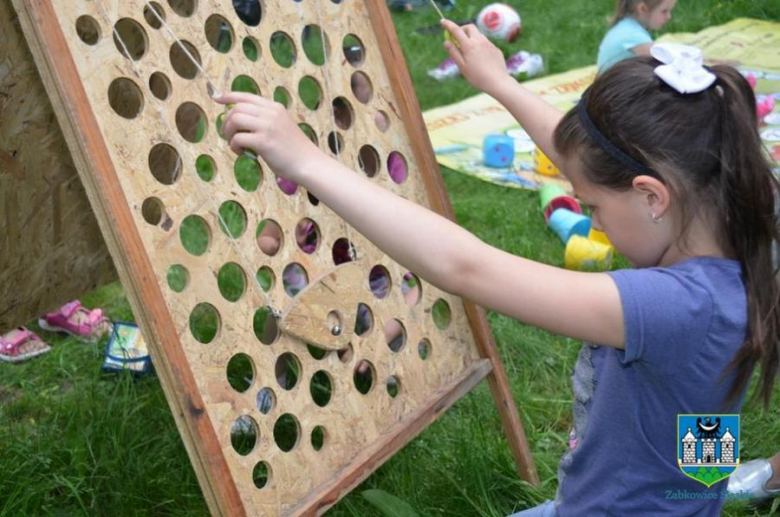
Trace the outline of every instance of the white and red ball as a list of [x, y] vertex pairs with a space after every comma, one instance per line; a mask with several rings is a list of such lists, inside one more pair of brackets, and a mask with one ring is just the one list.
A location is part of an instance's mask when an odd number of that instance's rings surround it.
[[481, 10], [476, 19], [476, 24], [479, 30], [489, 38], [510, 42], [514, 41], [519, 36], [522, 27], [520, 16], [516, 10], [507, 4], [501, 3], [494, 3], [487, 6]]

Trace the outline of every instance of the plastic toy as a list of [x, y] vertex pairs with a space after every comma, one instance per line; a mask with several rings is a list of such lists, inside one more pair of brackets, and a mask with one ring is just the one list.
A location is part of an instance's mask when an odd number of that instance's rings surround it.
[[560, 171], [546, 155], [542, 152], [540, 148], [536, 147], [534, 151], [534, 170], [539, 174], [552, 177], [560, 175]]
[[481, 10], [476, 19], [476, 24], [479, 30], [488, 37], [508, 42], [512, 42], [520, 35], [522, 27], [520, 16], [516, 10], [507, 4], [501, 3], [494, 3], [487, 6]]
[[548, 220], [548, 224], [558, 235], [566, 245], [573, 235], [579, 235], [587, 239], [589, 233], [591, 228], [591, 221], [589, 217], [571, 211], [563, 208], [554, 211]]
[[505, 135], [488, 135], [485, 139], [483, 145], [483, 162], [485, 166], [496, 168], [506, 168], [512, 165], [515, 156], [514, 139]]
[[580, 235], [572, 235], [566, 246], [564, 263], [565, 269], [584, 271], [590, 271], [595, 272], [608, 270], [611, 266], [614, 253], [614, 247], [587, 238]]

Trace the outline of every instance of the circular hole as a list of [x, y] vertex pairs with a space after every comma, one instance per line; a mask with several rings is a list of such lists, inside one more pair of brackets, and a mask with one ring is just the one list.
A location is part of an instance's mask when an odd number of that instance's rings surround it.
[[335, 122], [340, 129], [347, 130], [352, 126], [354, 117], [354, 111], [350, 103], [343, 97], [336, 97], [333, 102], [333, 110]]
[[311, 440], [312, 446], [315, 451], [320, 451], [324, 445], [326, 438], [326, 433], [324, 427], [320, 426], [316, 426], [312, 431], [311, 436]]
[[353, 347], [348, 344], [347, 346], [337, 351], [337, 355], [340, 362], [345, 363], [350, 363], [354, 355]]
[[317, 80], [310, 76], [304, 76], [300, 81], [298, 87], [298, 93], [301, 100], [305, 106], [311, 110], [316, 110], [321, 105], [322, 99], [322, 90]]
[[275, 406], [276, 402], [276, 397], [274, 392], [269, 388], [262, 388], [258, 393], [256, 397], [256, 405], [261, 414], [268, 414], [272, 411]]
[[358, 160], [360, 169], [369, 177], [374, 177], [377, 173], [380, 167], [380, 159], [378, 153], [375, 148], [370, 145], [365, 145], [360, 148]]
[[237, 239], [243, 235], [247, 226], [247, 217], [246, 212], [240, 204], [234, 201], [226, 201], [219, 207], [220, 227], [225, 234], [231, 239]]
[[399, 393], [401, 384], [399, 379], [395, 376], [390, 376], [387, 380], [386, 385], [387, 391], [391, 398], [395, 398]]
[[354, 330], [355, 334], [361, 337], [366, 336], [372, 329], [374, 320], [372, 311], [368, 306], [362, 303], [359, 303], [357, 308], [355, 325]]
[[234, 37], [234, 33], [232, 28], [228, 22], [222, 16], [216, 15], [212, 15], [206, 20], [205, 29], [206, 38], [210, 45], [216, 50], [221, 53], [226, 53], [230, 51], [233, 45]]
[[135, 61], [139, 60], [146, 53], [147, 47], [147, 36], [145, 31], [141, 25], [133, 19], [127, 18], [122, 18], [114, 26], [115, 31], [113, 37], [114, 43], [118, 51], [123, 55]]
[[284, 452], [289, 452], [297, 445], [300, 433], [300, 425], [295, 417], [288, 413], [281, 416], [275, 423], [273, 432], [275, 441], [278, 447]]
[[328, 355], [329, 351], [324, 349], [313, 346], [314, 345], [306, 344], [307, 348], [311, 356], [316, 360], [321, 360]]
[[326, 56], [330, 50], [328, 39], [319, 26], [315, 25], [306, 25], [302, 32], [302, 46], [304, 53], [311, 62], [319, 67], [325, 64]]
[[175, 120], [177, 128], [182, 137], [189, 142], [194, 143], [200, 142], [205, 137], [208, 123], [205, 113], [197, 104], [190, 102], [185, 102], [176, 110]]
[[201, 256], [208, 250], [210, 243], [211, 233], [207, 223], [202, 217], [191, 215], [185, 218], [182, 222], [180, 230], [180, 236], [181, 242], [186, 251], [195, 256]]
[[266, 219], [259, 223], [256, 232], [256, 240], [262, 252], [269, 256], [275, 256], [281, 248], [283, 243], [283, 236], [280, 226], [274, 220]]
[[343, 138], [340, 133], [334, 132], [330, 132], [328, 136], [328, 146], [331, 152], [332, 153], [337, 156], [341, 154], [343, 150], [344, 144]]
[[243, 296], [246, 290], [246, 275], [244, 271], [238, 264], [232, 263], [228, 263], [221, 267], [217, 275], [217, 281], [220, 292], [225, 299], [231, 302], [236, 302]]
[[387, 168], [388, 166], [388, 172], [391, 178], [395, 183], [400, 184], [404, 182], [408, 175], [408, 168], [406, 160], [403, 155], [393, 150], [388, 157]]
[[422, 339], [418, 344], [418, 353], [419, 357], [423, 360], [427, 360], [429, 358], [432, 351], [432, 344], [426, 339]]
[[276, 184], [282, 192], [286, 195], [290, 196], [294, 195], [297, 191], [299, 187], [297, 183], [287, 180], [283, 178], [277, 178]]
[[165, 213], [165, 209], [161, 200], [155, 197], [152, 197], [145, 199], [142, 205], [142, 215], [145, 221], [152, 226], [156, 226], [160, 224]]
[[308, 276], [306, 271], [300, 264], [294, 263], [285, 267], [283, 274], [283, 286], [286, 293], [291, 297], [296, 296], [299, 292], [305, 288], [308, 283]]
[[330, 402], [332, 395], [332, 382], [329, 374], [323, 370], [321, 370], [313, 374], [310, 385], [310, 392], [313, 400], [319, 407], [325, 407]]
[[378, 130], [383, 133], [389, 129], [390, 125], [390, 121], [389, 117], [386, 112], [380, 110], [376, 113], [375, 118], [375, 124]]
[[143, 107], [143, 95], [141, 90], [132, 80], [125, 78], [118, 78], [111, 82], [108, 91], [109, 104], [116, 113], [122, 117], [128, 119], [133, 119], [139, 115]]
[[230, 433], [232, 446], [237, 453], [243, 456], [248, 455], [254, 448], [257, 442], [258, 434], [258, 430], [257, 425], [251, 417], [244, 415], [235, 420], [232, 425]]
[[204, 344], [211, 343], [217, 335], [220, 327], [220, 316], [217, 310], [213, 305], [206, 303], [199, 303], [193, 310], [190, 315], [189, 322], [190, 331], [195, 339]]
[[183, 292], [186, 288], [189, 282], [189, 278], [190, 278], [188, 270], [183, 266], [179, 264], [175, 264], [170, 266], [167, 272], [166, 278], [169, 286], [174, 292], [179, 293]]
[[291, 38], [283, 32], [275, 32], [272, 36], [270, 42], [270, 47], [272, 56], [275, 62], [284, 68], [290, 68], [295, 62], [297, 56], [295, 46]]
[[161, 100], [167, 100], [171, 94], [171, 83], [167, 76], [161, 72], [156, 72], [151, 75], [149, 82], [149, 86], [152, 93], [155, 97]]
[[201, 64], [201, 59], [197, 50], [192, 44], [187, 41], [182, 40], [173, 44], [170, 49], [169, 56], [172, 66], [178, 75], [185, 79], [193, 79], [198, 75]]
[[154, 29], [159, 29], [163, 26], [163, 22], [165, 19], [165, 12], [161, 6], [156, 2], [150, 2], [143, 8], [143, 15], [147, 23]]
[[434, 323], [439, 329], [443, 330], [447, 329], [451, 322], [451, 311], [447, 302], [442, 299], [438, 299], [434, 304], [432, 308], [432, 315]]
[[353, 261], [354, 248], [352, 243], [346, 238], [343, 237], [336, 240], [332, 249], [332, 255], [334, 266]]
[[313, 220], [307, 218], [300, 221], [296, 226], [295, 232], [297, 244], [302, 251], [307, 254], [312, 254], [317, 250], [320, 239], [320, 231], [317, 225]]
[[224, 111], [217, 116], [216, 121], [216, 129], [218, 134], [222, 139], [226, 139], [222, 131], [225, 119], [227, 115]]
[[254, 378], [254, 367], [251, 358], [247, 355], [239, 352], [230, 359], [227, 366], [226, 375], [229, 385], [235, 390], [240, 393], [246, 392], [252, 385]]
[[285, 88], [280, 86], [275, 89], [273, 97], [274, 101], [281, 104], [286, 108], [290, 108], [290, 97], [289, 93]]
[[238, 157], [234, 165], [234, 175], [239, 186], [244, 190], [248, 192], [254, 192], [260, 185], [262, 178], [262, 171], [260, 165], [257, 160], [245, 155]]
[[344, 39], [342, 43], [343, 54], [347, 62], [354, 66], [359, 66], [365, 61], [365, 48], [361, 40], [356, 36], [352, 34], [348, 34]]
[[267, 485], [270, 480], [271, 476], [271, 472], [270, 468], [266, 462], [260, 462], [254, 467], [252, 475], [253, 481], [255, 485], [258, 489], [262, 489]]
[[238, 75], [232, 82], [231, 87], [231, 91], [236, 92], [242, 92], [251, 93], [256, 95], [260, 95], [260, 90], [257, 84], [251, 77], [244, 75]]
[[233, 5], [236, 13], [241, 21], [245, 24], [253, 27], [259, 25], [262, 17], [262, 7], [259, 0], [243, 0], [239, 2], [233, 0]]
[[216, 163], [213, 158], [207, 155], [200, 155], [196, 160], [196, 172], [202, 181], [209, 182], [213, 179], [216, 173]]
[[316, 145], [318, 145], [318, 139], [316, 133], [313, 128], [309, 124], [302, 123], [298, 125], [301, 130], [307, 137], [310, 141]]
[[372, 390], [375, 374], [374, 366], [369, 361], [361, 360], [354, 369], [353, 377], [353, 381], [356, 388], [360, 393], [366, 395]]
[[269, 292], [275, 284], [275, 276], [272, 270], [268, 266], [264, 266], [259, 268], [256, 274], [256, 279], [258, 283], [264, 292]]
[[254, 38], [250, 37], [245, 37], [242, 42], [242, 49], [244, 54], [246, 58], [253, 62], [255, 62], [259, 59], [260, 55], [260, 46]]
[[89, 45], [94, 45], [100, 40], [100, 28], [96, 20], [92, 16], [83, 15], [78, 18], [76, 22], [76, 30], [79, 37], [83, 42]]
[[279, 338], [280, 332], [277, 319], [269, 307], [263, 307], [256, 311], [253, 318], [253, 328], [255, 335], [262, 344], [271, 345]]
[[403, 277], [401, 286], [401, 290], [405, 303], [410, 306], [414, 306], [420, 301], [422, 289], [420, 281], [418, 277], [410, 272], [407, 272]]
[[356, 99], [360, 102], [364, 104], [368, 103], [371, 99], [373, 95], [373, 87], [369, 78], [364, 72], [355, 72], [351, 78], [351, 89]]
[[196, 0], [167, 0], [172, 10], [180, 16], [184, 17], [188, 17], [192, 15], [195, 11], [196, 7]]
[[387, 344], [391, 351], [398, 352], [405, 346], [406, 340], [406, 331], [402, 323], [397, 318], [386, 322], [384, 333]]
[[149, 169], [156, 180], [165, 185], [174, 185], [181, 175], [181, 159], [178, 152], [174, 148], [167, 144], [156, 144], [149, 153]]
[[381, 265], [377, 265], [372, 268], [369, 274], [369, 286], [375, 297], [382, 299], [386, 297], [390, 291], [391, 283], [390, 275], [387, 269]]
[[283, 353], [277, 360], [275, 367], [275, 373], [277, 381], [282, 389], [289, 391], [297, 385], [298, 381], [302, 374], [300, 362], [294, 354], [288, 353]]

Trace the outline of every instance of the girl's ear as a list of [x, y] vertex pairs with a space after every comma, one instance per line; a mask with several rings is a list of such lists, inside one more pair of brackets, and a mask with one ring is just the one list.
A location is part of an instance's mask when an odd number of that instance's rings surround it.
[[635, 8], [635, 14], [641, 17], [643, 17], [647, 16], [650, 11], [649, 7], [647, 5], [644, 1], [640, 1], [636, 3]]
[[666, 184], [656, 178], [645, 175], [641, 175], [634, 178], [632, 182], [633, 189], [642, 197], [643, 203], [645, 203], [648, 211], [648, 216], [656, 220], [660, 220], [668, 212], [671, 201], [671, 194]]

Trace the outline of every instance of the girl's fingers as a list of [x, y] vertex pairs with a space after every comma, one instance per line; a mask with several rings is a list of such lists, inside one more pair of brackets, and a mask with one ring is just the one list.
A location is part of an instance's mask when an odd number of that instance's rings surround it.
[[449, 20], [443, 19], [441, 23], [444, 29], [448, 31], [458, 43], [458, 46], [461, 46], [468, 40], [468, 36], [460, 26]]
[[269, 102], [273, 102], [256, 95], [244, 92], [225, 92], [220, 97], [213, 99], [220, 104], [233, 104], [244, 103], [253, 104], [261, 106]]
[[472, 24], [469, 24], [462, 27], [462, 32], [466, 35], [468, 39], [474, 38], [482, 35], [476, 26]]
[[240, 113], [236, 113], [230, 115], [226, 120], [223, 126], [223, 134], [229, 141], [236, 133], [243, 132], [256, 132], [262, 129], [262, 122], [258, 119], [250, 115]]
[[465, 62], [463, 55], [459, 47], [449, 41], [444, 41], [444, 47], [452, 60], [453, 60], [460, 70], [463, 70]]
[[238, 155], [242, 155], [245, 150], [249, 150], [256, 154], [253, 148], [254, 143], [253, 141], [255, 137], [252, 133], [236, 133], [229, 141], [230, 147], [233, 152]]

